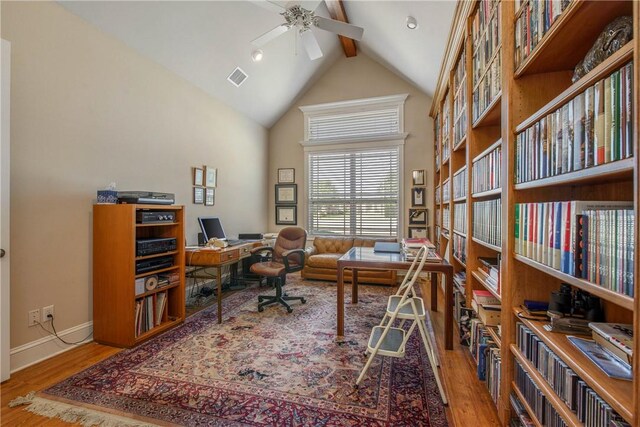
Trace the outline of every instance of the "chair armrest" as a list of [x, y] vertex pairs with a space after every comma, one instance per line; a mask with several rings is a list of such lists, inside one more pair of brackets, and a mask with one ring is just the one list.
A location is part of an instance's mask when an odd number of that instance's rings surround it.
[[[303, 249], [292, 249], [282, 253], [283, 261], [285, 266], [285, 270], [287, 273], [294, 272], [302, 270], [304, 266], [305, 260], [306, 251]], [[301, 260], [301, 264], [290, 264], [290, 258], [297, 254]]]
[[261, 262], [266, 261], [272, 258], [273, 254], [273, 247], [269, 246], [260, 246], [254, 248], [250, 251], [252, 262]]
[[310, 246], [312, 247], [307, 247], [305, 251], [305, 260], [307, 260], [313, 255], [317, 254], [318, 252], [316, 247], [314, 246]]
[[256, 247], [250, 250], [251, 255], [252, 254], [256, 254], [263, 251], [268, 251], [272, 253], [273, 251], [273, 247], [264, 245], [266, 246], [262, 246]]

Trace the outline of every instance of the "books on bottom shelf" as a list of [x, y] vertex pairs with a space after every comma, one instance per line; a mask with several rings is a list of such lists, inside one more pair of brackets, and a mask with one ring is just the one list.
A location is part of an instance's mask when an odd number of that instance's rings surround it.
[[135, 337], [137, 337], [159, 325], [162, 323], [163, 316], [166, 309], [168, 296], [166, 291], [164, 292], [160, 292], [154, 295], [150, 295], [136, 300], [135, 311]]

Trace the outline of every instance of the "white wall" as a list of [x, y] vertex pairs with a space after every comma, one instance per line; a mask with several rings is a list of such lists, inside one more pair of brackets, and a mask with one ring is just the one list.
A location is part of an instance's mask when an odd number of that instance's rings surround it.
[[[115, 180], [119, 189], [175, 192], [177, 203], [187, 205], [187, 241], [194, 244], [197, 230], [196, 216], [220, 215], [228, 234], [266, 231], [267, 130], [153, 62], [142, 57], [123, 44], [98, 30], [53, 2], [1, 2], [1, 36], [12, 43], [11, 122], [11, 223], [12, 245], [11, 294], [11, 347], [15, 348], [35, 341], [44, 336], [39, 327], [27, 328], [27, 311], [54, 304], [57, 330], [63, 330], [85, 324], [92, 319], [91, 217], [97, 190]], [[191, 167], [205, 164], [219, 168], [215, 207], [192, 205]]]

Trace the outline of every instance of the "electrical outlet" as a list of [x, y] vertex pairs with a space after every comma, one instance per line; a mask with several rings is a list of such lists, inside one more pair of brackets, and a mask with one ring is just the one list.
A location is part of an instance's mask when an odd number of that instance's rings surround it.
[[40, 320], [40, 309], [36, 309], [28, 312], [28, 325], [29, 327], [33, 326], [38, 325], [38, 324]]
[[[55, 306], [51, 305], [42, 308], [42, 318], [41, 322], [44, 323], [52, 320], [52, 319], [54, 315], [54, 307]], [[48, 316], [50, 315], [51, 317]]]

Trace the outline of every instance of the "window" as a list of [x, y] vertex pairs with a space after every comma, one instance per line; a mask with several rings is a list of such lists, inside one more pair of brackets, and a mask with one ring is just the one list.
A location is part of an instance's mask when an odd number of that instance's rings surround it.
[[402, 146], [407, 135], [403, 133], [403, 107], [407, 94], [387, 97], [375, 98], [301, 107], [305, 117], [305, 139], [302, 143], [306, 153], [306, 223], [310, 235], [339, 235], [385, 237], [397, 237], [401, 229], [402, 183]]

